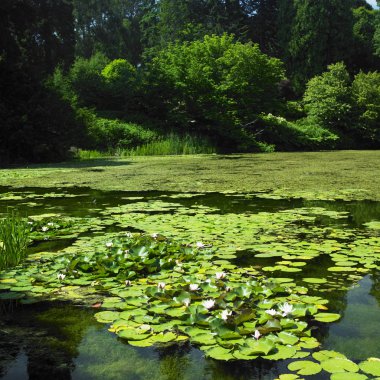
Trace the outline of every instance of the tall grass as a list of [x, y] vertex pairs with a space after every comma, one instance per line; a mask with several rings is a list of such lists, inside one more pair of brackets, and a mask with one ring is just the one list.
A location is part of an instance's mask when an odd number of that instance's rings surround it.
[[20, 217], [17, 211], [13, 210], [9, 211], [4, 219], [0, 220], [0, 270], [14, 266], [20, 263], [26, 257], [26, 251], [29, 240], [29, 234], [30, 230], [26, 220]]
[[79, 150], [76, 153], [76, 158], [83, 159], [114, 157], [148, 156], [159, 155], [180, 155], [203, 154], [211, 154], [216, 152], [215, 147], [211, 145], [207, 139], [196, 136], [189, 135], [181, 136], [172, 133], [166, 136], [150, 142], [145, 143], [129, 149], [125, 149], [119, 148], [113, 151], [103, 152], [91, 150]]
[[162, 155], [179, 155], [202, 154], [210, 154], [215, 153], [215, 149], [206, 139], [190, 135], [180, 136], [173, 134], [169, 134], [169, 135], [160, 139], [143, 144], [139, 146], [121, 151], [121, 156], [139, 156]]

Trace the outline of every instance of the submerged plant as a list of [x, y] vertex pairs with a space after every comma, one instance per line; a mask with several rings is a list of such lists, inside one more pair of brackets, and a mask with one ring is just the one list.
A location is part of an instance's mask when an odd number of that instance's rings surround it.
[[26, 251], [29, 240], [30, 229], [28, 223], [14, 210], [10, 210], [4, 219], [0, 221], [0, 270], [14, 266], [20, 263], [26, 257]]

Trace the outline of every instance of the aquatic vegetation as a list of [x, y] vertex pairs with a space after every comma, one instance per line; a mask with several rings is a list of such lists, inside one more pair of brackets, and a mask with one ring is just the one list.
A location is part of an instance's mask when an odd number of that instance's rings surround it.
[[14, 266], [20, 263], [26, 257], [26, 251], [29, 241], [30, 228], [26, 220], [19, 215], [18, 211], [14, 210], [8, 210], [8, 214], [0, 222], [0, 270]]
[[[223, 202], [213, 202], [214, 194], [203, 193], [151, 194], [120, 194], [112, 202], [97, 200], [89, 195], [86, 199], [93, 211], [90, 216], [74, 217], [53, 212], [40, 214], [39, 207], [34, 207], [35, 214], [29, 220], [32, 240], [37, 243], [59, 239], [70, 239], [56, 252], [33, 251], [24, 264], [0, 274], [0, 300], [16, 300], [25, 304], [48, 300], [69, 300], [76, 304], [91, 306], [98, 311], [94, 317], [123, 341], [134, 347], [153, 347], [159, 351], [173, 347], [198, 347], [207, 357], [222, 361], [251, 360], [261, 357], [273, 361], [287, 359], [294, 374], [281, 374], [280, 380], [315, 374], [337, 380], [342, 379], [342, 372], [357, 380], [370, 374], [363, 369], [376, 371], [376, 364], [349, 360], [345, 355], [335, 358], [322, 349], [324, 332], [330, 323], [338, 325], [344, 316], [344, 307], [334, 303], [329, 295], [349, 289], [367, 274], [378, 273], [380, 261], [380, 239], [375, 220], [356, 227], [351, 223], [351, 216], [344, 207], [330, 207], [329, 203], [298, 202], [293, 205], [281, 200], [264, 199], [255, 195], [231, 192], [223, 194]], [[241, 201], [253, 206], [261, 202], [279, 202], [281, 207], [270, 209], [240, 208]], [[47, 199], [66, 199], [66, 192], [52, 191]], [[5, 202], [21, 202], [14, 191]], [[29, 192], [29, 200], [36, 201], [42, 196]]]

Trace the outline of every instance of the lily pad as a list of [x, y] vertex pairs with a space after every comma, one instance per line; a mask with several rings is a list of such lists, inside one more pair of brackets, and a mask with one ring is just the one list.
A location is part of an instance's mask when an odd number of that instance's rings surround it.
[[296, 361], [294, 362], [293, 362], [288, 365], [288, 369], [292, 371], [296, 371], [298, 375], [313, 375], [317, 374], [322, 371], [322, 366], [317, 363], [309, 361]]

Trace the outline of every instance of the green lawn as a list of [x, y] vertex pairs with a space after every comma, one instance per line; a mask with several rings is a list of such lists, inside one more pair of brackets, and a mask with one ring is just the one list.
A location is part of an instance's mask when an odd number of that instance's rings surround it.
[[205, 191], [228, 191], [247, 192], [272, 191], [280, 195], [300, 195], [310, 199], [323, 198], [367, 199], [380, 200], [380, 151], [337, 151], [333, 152], [246, 154], [224, 156], [216, 155], [147, 157], [136, 157], [125, 159], [108, 159], [81, 161], [47, 165], [40, 165], [0, 170], [0, 186], [25, 187], [35, 186], [39, 187], [84, 186], [102, 190], [142, 191], [147, 190], [200, 192]]

